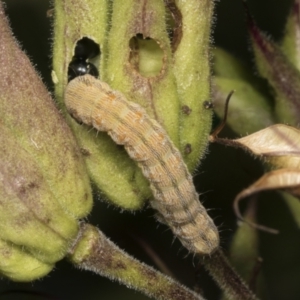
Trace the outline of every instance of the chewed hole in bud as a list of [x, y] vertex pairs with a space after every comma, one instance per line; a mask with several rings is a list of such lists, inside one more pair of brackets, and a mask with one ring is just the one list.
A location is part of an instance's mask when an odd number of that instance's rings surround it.
[[145, 37], [141, 34], [137, 34], [137, 35], [131, 38], [129, 42], [130, 50], [131, 48], [130, 56], [129, 60], [134, 69], [135, 69], [139, 72], [141, 76], [146, 77], [153, 77], [157, 76], [161, 72], [163, 65], [163, 58], [164, 54], [163, 51], [157, 42], [153, 39], [149, 37]]
[[89, 74], [97, 78], [99, 77], [99, 72], [96, 66], [100, 65], [99, 64], [100, 56], [101, 53], [99, 44], [95, 43], [92, 39], [85, 37], [81, 38], [83, 39], [78, 40], [75, 46], [74, 55], [68, 67], [68, 81], [69, 81], [79, 76], [82, 76], [86, 74]]

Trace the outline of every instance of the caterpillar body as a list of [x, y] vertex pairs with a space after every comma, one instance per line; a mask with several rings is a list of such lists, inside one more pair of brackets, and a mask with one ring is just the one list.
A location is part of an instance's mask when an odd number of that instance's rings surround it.
[[219, 246], [219, 237], [217, 228], [198, 199], [198, 195], [193, 184], [192, 178], [185, 164], [179, 151], [174, 145], [161, 125], [155, 120], [150, 118], [144, 109], [137, 104], [129, 101], [120, 92], [112, 90], [109, 85], [89, 75], [84, 75], [76, 78], [68, 84], [65, 94], [65, 104], [70, 114], [77, 120], [93, 127], [100, 131], [106, 131], [117, 144], [123, 145], [131, 158], [137, 162], [144, 175], [149, 181], [154, 197], [150, 202], [152, 207], [158, 211], [160, 217], [171, 229], [181, 242], [189, 251], [199, 254], [210, 254]]

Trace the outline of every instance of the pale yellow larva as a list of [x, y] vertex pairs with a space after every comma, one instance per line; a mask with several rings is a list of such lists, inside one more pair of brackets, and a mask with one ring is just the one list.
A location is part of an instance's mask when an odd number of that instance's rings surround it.
[[124, 95], [117, 91], [113, 91], [107, 84], [89, 75], [84, 75], [76, 78], [67, 85], [65, 96], [65, 104], [70, 114], [79, 121], [92, 126], [100, 131], [106, 131], [117, 144], [123, 145], [131, 158], [136, 161], [141, 168], [144, 175], [149, 181], [155, 198], [150, 203], [159, 213], [160, 217], [172, 230], [186, 248], [193, 253], [202, 254], [210, 254], [219, 246], [219, 235], [216, 227], [199, 200], [198, 195], [193, 184], [192, 177], [189, 173], [180, 153], [169, 138], [166, 132], [158, 122], [150, 118], [142, 107], [126, 99]]

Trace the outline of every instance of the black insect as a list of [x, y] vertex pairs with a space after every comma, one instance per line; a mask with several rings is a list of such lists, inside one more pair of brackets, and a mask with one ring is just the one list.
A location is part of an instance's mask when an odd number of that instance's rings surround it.
[[68, 70], [68, 81], [70, 81], [78, 76], [82, 76], [86, 74], [89, 74], [97, 78], [99, 77], [99, 72], [95, 65], [88, 61], [100, 55], [100, 49], [99, 45], [92, 40], [85, 37], [77, 42], [72, 60], [69, 65]]
[[68, 81], [69, 81], [77, 77], [77, 76], [81, 76], [87, 74], [89, 74], [95, 77], [96, 78], [98, 78], [99, 74], [98, 70], [95, 65], [83, 59], [78, 58], [74, 57], [68, 67]]

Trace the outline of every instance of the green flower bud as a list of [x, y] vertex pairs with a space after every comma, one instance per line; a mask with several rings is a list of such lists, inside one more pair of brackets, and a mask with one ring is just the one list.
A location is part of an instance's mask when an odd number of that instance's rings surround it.
[[[108, 199], [123, 208], [132, 209], [139, 209], [144, 203], [146, 198], [149, 198], [151, 194], [147, 184], [140, 171], [133, 161], [129, 158], [125, 151], [115, 144], [106, 133], [97, 133], [84, 126], [80, 125], [67, 115], [67, 119], [73, 131], [82, 150], [89, 174], [91, 179], [94, 183]], [[95, 66], [99, 69], [101, 78], [105, 76], [106, 64], [108, 57], [106, 35], [108, 35], [110, 19], [109, 8], [106, 0], [72, 1], [55, 1], [55, 21], [54, 28], [55, 36], [53, 48], [53, 69], [56, 97], [65, 112], [65, 107], [63, 101], [64, 90], [67, 84], [68, 76], [68, 67], [75, 53], [75, 48], [78, 42], [84, 37], [88, 37], [94, 42], [99, 45], [101, 53], [95, 62]], [[119, 40], [118, 42], [118, 48], [122, 48]], [[130, 4], [127, 0], [122, 2]], [[113, 58], [118, 60], [118, 55]], [[124, 20], [122, 16], [122, 24], [124, 24]], [[126, 41], [127, 48], [129, 41]]]
[[[11, 33], [1, 5], [0, 6], [0, 148], [0, 238], [2, 242], [2, 258], [6, 250], [8, 257], [0, 272], [16, 280], [26, 281], [35, 279], [48, 273], [55, 263], [66, 255], [69, 245], [78, 234], [78, 219], [84, 217], [90, 212], [92, 205], [92, 199], [89, 181], [81, 155], [71, 132], [61, 115], [59, 114], [42, 82], [34, 70], [27, 57], [19, 48]], [[16, 268], [16, 261], [21, 265]], [[34, 266], [42, 268], [37, 271]]]
[[1, 129], [0, 142], [1, 163], [0, 161], [1, 179], [0, 192], [1, 198], [0, 221], [0, 237], [5, 240], [24, 247], [35, 256], [41, 260], [48, 263], [54, 262], [60, 259], [64, 256], [64, 249], [67, 245], [68, 237], [75, 238], [77, 231], [77, 220], [65, 210], [62, 207], [55, 194], [52, 190], [43, 174], [41, 166], [37, 163], [34, 156], [23, 148], [18, 139], [13, 137], [13, 133], [4, 126], [0, 126]]
[[[127, 99], [143, 106], [151, 117], [157, 119], [164, 127], [174, 143], [181, 151], [190, 170], [194, 170], [206, 147], [211, 124], [212, 113], [204, 107], [204, 102], [210, 98], [209, 38], [213, 1], [189, 1], [189, 3], [173, 1], [111, 1], [107, 8], [107, 1], [66, 1], [55, 1], [55, 17], [54, 71], [57, 97], [65, 111], [62, 96], [67, 83], [67, 72], [69, 63], [76, 57], [76, 44], [84, 37], [88, 37], [100, 46], [101, 56], [93, 59], [96, 67], [100, 70], [100, 79], [108, 83], [112, 89], [121, 91]], [[85, 158], [91, 179], [109, 200], [123, 208], [130, 209], [139, 209], [151, 195], [148, 183], [137, 166], [120, 147], [114, 144], [106, 133], [97, 133], [67, 117], [82, 149], [86, 155]], [[87, 59], [85, 63], [92, 61]]]

